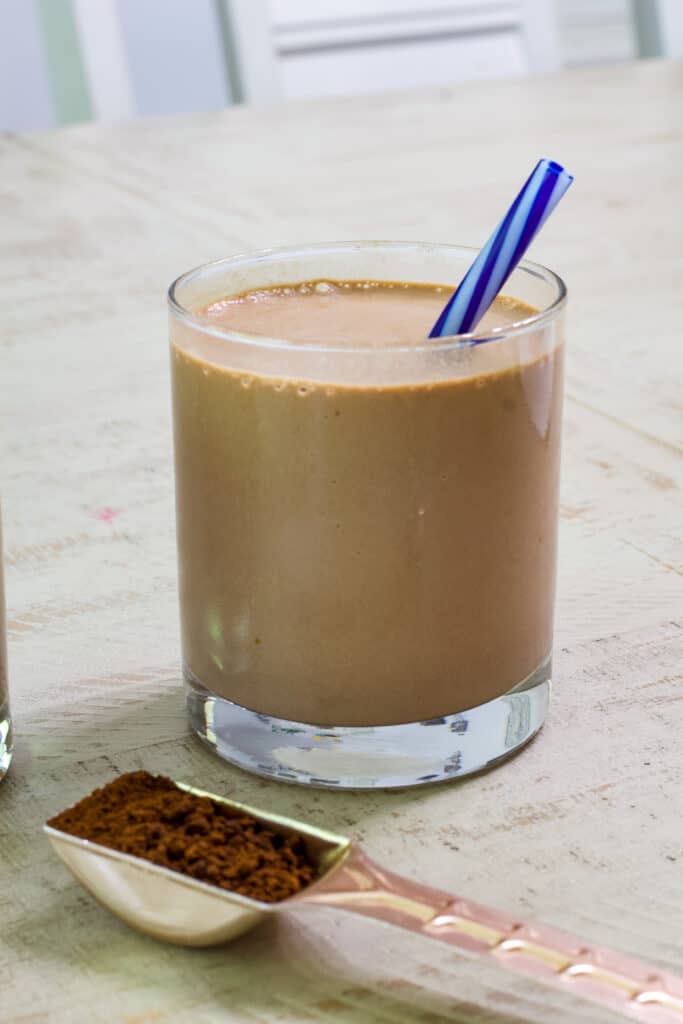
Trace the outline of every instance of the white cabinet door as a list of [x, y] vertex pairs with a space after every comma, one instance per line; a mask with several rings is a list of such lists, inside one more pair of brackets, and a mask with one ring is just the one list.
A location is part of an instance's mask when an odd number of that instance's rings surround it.
[[475, 36], [427, 39], [288, 52], [281, 55], [279, 62], [282, 86], [285, 98], [344, 95], [424, 85], [445, 85], [463, 80], [520, 74], [528, 69], [520, 32], [510, 30]]
[[464, 18], [472, 17], [476, 20], [491, 18], [499, 22], [519, 19], [519, 12], [524, 0], [488, 0], [484, 3], [468, 0], [432, 0], [428, 3], [417, 0], [267, 0], [272, 20], [278, 29], [290, 25], [359, 21], [388, 20], [395, 17], [414, 17], [455, 14]]
[[[246, 100], [325, 96], [444, 84], [477, 78], [515, 75], [522, 72], [551, 70], [560, 65], [554, 0], [431, 0], [422, 4], [418, 0], [225, 0], [234, 33]], [[258, 45], [254, 43], [256, 27], [261, 26]]]

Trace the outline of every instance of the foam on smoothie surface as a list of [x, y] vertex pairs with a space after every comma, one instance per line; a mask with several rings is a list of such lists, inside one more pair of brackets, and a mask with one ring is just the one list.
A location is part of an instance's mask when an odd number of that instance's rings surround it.
[[[342, 281], [319, 280], [248, 291], [216, 300], [203, 310], [203, 314], [223, 326], [236, 331], [303, 344], [368, 341], [381, 345], [416, 344], [426, 340], [427, 333], [453, 289], [449, 285], [375, 281]], [[536, 311], [518, 300], [507, 296], [498, 296], [480, 324], [477, 333], [490, 331], [532, 316]]]

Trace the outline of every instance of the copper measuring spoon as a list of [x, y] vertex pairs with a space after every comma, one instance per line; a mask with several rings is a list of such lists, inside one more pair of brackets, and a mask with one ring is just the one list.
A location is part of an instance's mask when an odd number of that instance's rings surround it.
[[532, 923], [399, 876], [375, 863], [349, 838], [178, 783], [179, 788], [247, 813], [278, 832], [302, 834], [320, 876], [300, 893], [278, 903], [263, 903], [193, 879], [139, 858], [78, 838], [45, 824], [44, 830], [58, 855], [98, 901], [124, 922], [147, 935], [179, 945], [204, 946], [222, 943], [247, 931], [269, 915], [293, 908], [333, 907], [375, 918], [449, 944], [465, 954], [485, 957], [508, 970], [527, 975], [618, 1012], [631, 1019], [652, 1024], [683, 1024], [683, 979], [608, 949], [591, 945], [548, 926]]

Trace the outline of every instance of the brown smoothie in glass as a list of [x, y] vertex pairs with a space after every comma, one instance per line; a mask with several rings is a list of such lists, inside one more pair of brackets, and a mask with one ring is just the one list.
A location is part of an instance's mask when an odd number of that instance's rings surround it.
[[[414, 374], [394, 384], [369, 375], [360, 383], [332, 369], [326, 381], [243, 372], [222, 364], [196, 340], [189, 346], [175, 339], [172, 352], [182, 642], [186, 671], [211, 692], [266, 715], [323, 725], [358, 726], [421, 721], [477, 706], [519, 684], [544, 662], [551, 650], [559, 466], [562, 348], [547, 352], [531, 333], [519, 350], [491, 342], [477, 346], [478, 372], [449, 377], [433, 372], [433, 356], [425, 337], [451, 291], [450, 287], [369, 282], [308, 282], [224, 298], [203, 310], [204, 317], [223, 328], [297, 344], [341, 345], [370, 337], [378, 347], [415, 346]], [[534, 309], [501, 296], [478, 330], [504, 327], [533, 315]]]

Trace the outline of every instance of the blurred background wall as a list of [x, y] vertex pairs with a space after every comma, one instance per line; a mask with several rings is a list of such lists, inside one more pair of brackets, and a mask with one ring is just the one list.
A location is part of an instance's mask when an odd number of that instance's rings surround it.
[[683, 56], [683, 0], [428, 0], [152, 0], [0, 0], [0, 131], [33, 131], [73, 122], [215, 109], [237, 102], [276, 102], [288, 99], [350, 94], [423, 85], [445, 85], [470, 79], [539, 73], [563, 67], [620, 61], [643, 56]]

